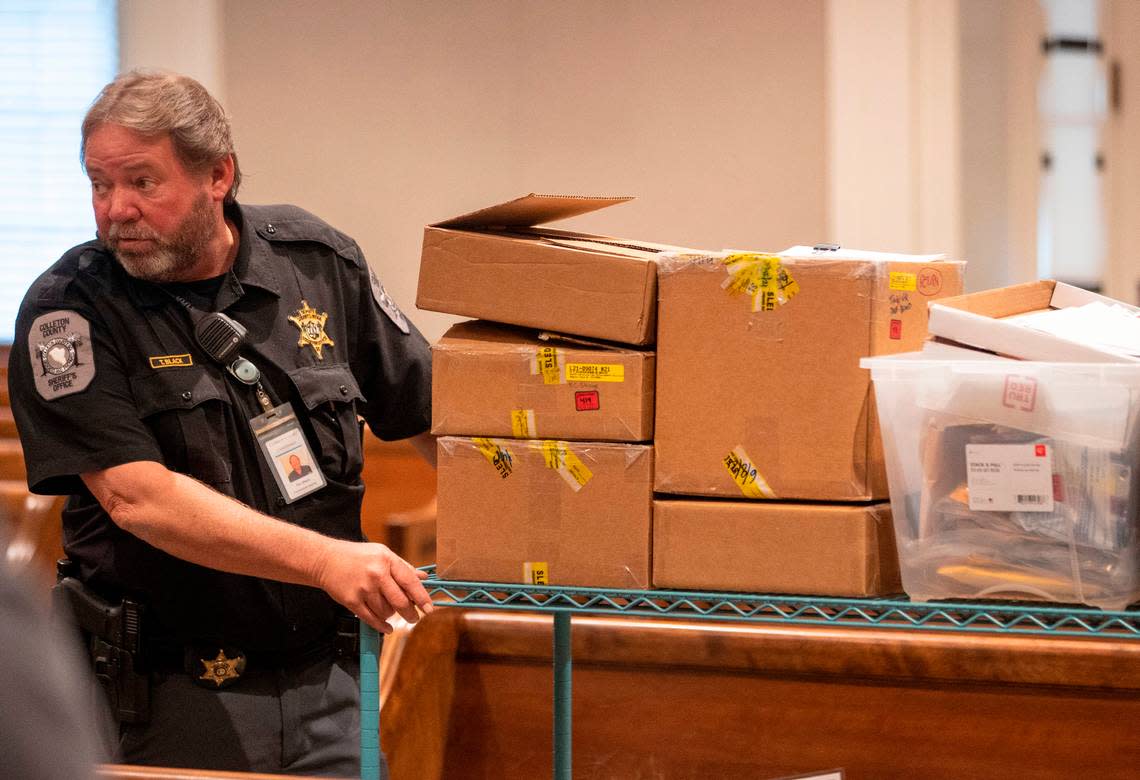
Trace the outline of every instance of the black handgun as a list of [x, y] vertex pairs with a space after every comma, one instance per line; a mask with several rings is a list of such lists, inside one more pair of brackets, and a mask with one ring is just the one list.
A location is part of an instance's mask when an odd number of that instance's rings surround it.
[[112, 711], [121, 723], [145, 723], [149, 717], [149, 678], [138, 670], [141, 646], [140, 630], [142, 605], [130, 600], [114, 605], [93, 593], [75, 577], [62, 576], [52, 590], [53, 604], [58, 614], [70, 615], [83, 633], [97, 679], [103, 687]]

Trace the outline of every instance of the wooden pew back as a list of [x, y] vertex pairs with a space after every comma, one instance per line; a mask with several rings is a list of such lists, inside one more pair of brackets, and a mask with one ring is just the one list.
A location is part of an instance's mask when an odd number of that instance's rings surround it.
[[[1131, 727], [1140, 712], [1140, 641], [1064, 639], [871, 629], [697, 623], [581, 616], [573, 620], [574, 775], [579, 778], [773, 778], [844, 767], [848, 778], [1080, 777], [1131, 777], [1140, 755]], [[453, 681], [429, 680], [424, 703], [417, 702], [426, 675], [451, 673], [445, 642], [436, 636], [421, 649], [409, 641], [382, 711], [382, 736], [396, 780], [417, 778], [531, 778], [551, 775], [551, 618], [539, 615], [478, 611], [449, 614], [443, 608], [414, 630], [456, 635]], [[430, 757], [433, 744], [443, 757], [438, 774]], [[405, 723], [413, 723], [418, 735], [405, 734]], [[419, 721], [406, 714], [419, 708]]]

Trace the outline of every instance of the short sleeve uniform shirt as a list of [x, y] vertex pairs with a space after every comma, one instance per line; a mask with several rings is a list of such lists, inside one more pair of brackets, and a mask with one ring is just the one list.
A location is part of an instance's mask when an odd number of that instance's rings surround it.
[[196, 345], [191, 314], [172, 292], [195, 305], [194, 289], [157, 285], [130, 277], [97, 240], [72, 249], [33, 284], [20, 309], [9, 369], [10, 394], [33, 492], [70, 495], [64, 514], [64, 547], [89, 586], [107, 598], [134, 597], [146, 604], [147, 635], [162, 642], [217, 641], [252, 650], [288, 650], [308, 646], [333, 630], [337, 606], [318, 589], [220, 572], [167, 555], [116, 526], [83, 485], [80, 474], [140, 460], [157, 461], [261, 511], [330, 536], [360, 540], [362, 444], [359, 417], [382, 439], [400, 439], [426, 431], [430, 422], [430, 354], [427, 343], [387, 296], [354, 241], [309, 213], [291, 206], [234, 206], [226, 214], [239, 227], [241, 244], [233, 267], [194, 308], [220, 310], [249, 330], [240, 354], [259, 367], [262, 385], [274, 405], [290, 402], [327, 485], [321, 490], [287, 504], [259, 450], [248, 421], [263, 412], [254, 388], [235, 379]]

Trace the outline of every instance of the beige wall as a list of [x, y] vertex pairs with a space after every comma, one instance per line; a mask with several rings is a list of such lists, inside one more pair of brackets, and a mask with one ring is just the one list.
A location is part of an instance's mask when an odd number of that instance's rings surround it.
[[454, 317], [413, 311], [422, 224], [530, 192], [636, 194], [638, 201], [564, 224], [582, 229], [710, 248], [780, 249], [789, 244], [834, 241], [863, 248], [949, 252], [971, 262], [966, 285], [974, 290], [1033, 278], [1037, 148], [1034, 119], [1040, 24], [1037, 0], [743, 0], [708, 3], [695, 0], [536, 2], [532, 0], [336, 0], [325, 4], [304, 0], [122, 0], [124, 65], [166, 66], [193, 74], [221, 95], [232, 115], [246, 178], [244, 201], [295, 202], [355, 235], [396, 299], [434, 340]]
[[[721, 2], [588, 0], [565, 4], [502, 0], [310, 2], [271, 0], [225, 2], [222, 19], [226, 98], [239, 144], [248, 202], [295, 202], [325, 217], [356, 237], [400, 305], [413, 309], [422, 225], [528, 192], [634, 194], [638, 201], [568, 223], [583, 229], [695, 246], [769, 249], [822, 240], [827, 226], [823, 0]], [[441, 315], [412, 315], [432, 339], [452, 320]]]

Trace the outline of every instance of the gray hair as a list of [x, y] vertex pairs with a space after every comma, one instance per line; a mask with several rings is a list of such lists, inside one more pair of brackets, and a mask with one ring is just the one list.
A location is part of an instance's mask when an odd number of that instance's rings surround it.
[[84, 161], [87, 139], [102, 124], [114, 124], [137, 132], [147, 138], [170, 134], [176, 155], [188, 170], [199, 171], [208, 168], [228, 155], [232, 156], [234, 164], [234, 181], [225, 198], [227, 205], [235, 201], [241, 177], [229, 122], [223, 108], [198, 81], [183, 75], [158, 71], [132, 70], [119, 76], [104, 87], [89, 109], [82, 123], [80, 157]]

